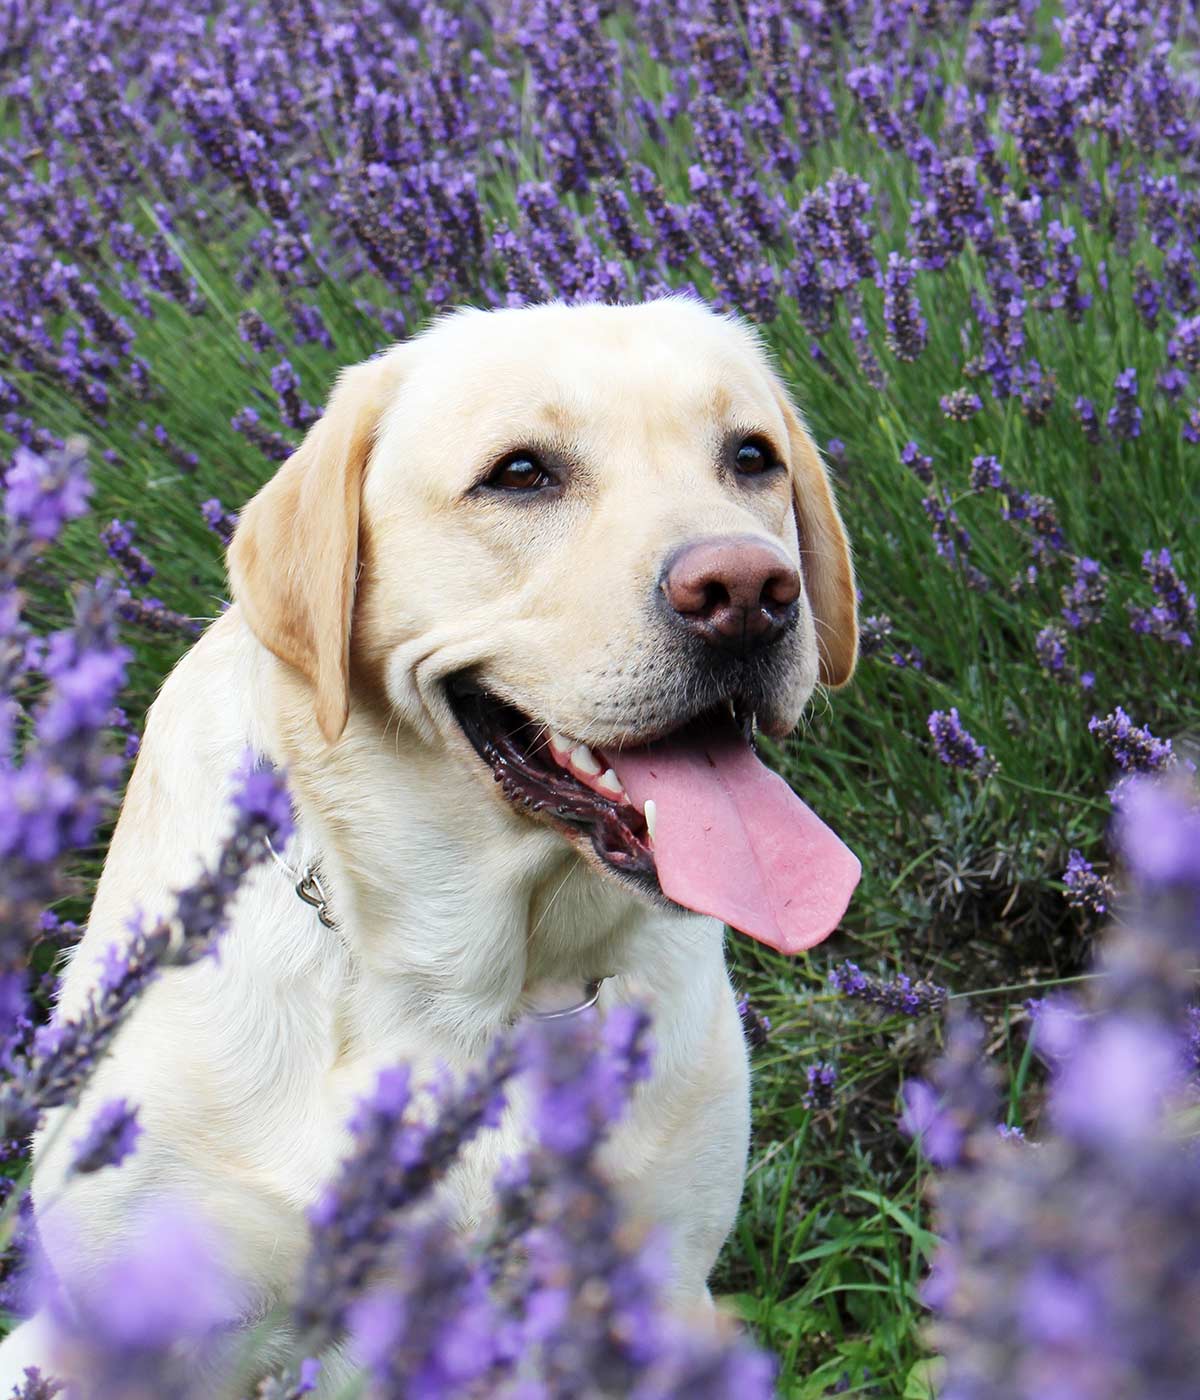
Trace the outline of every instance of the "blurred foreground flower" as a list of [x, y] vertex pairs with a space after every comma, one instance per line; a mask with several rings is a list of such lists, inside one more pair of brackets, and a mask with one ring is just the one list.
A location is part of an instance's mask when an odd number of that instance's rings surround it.
[[[310, 1392], [319, 1374], [349, 1380], [356, 1365], [363, 1393], [379, 1400], [480, 1400], [485, 1397], [577, 1396], [597, 1400], [769, 1400], [775, 1363], [707, 1310], [692, 1323], [671, 1299], [667, 1241], [631, 1220], [601, 1167], [598, 1154], [649, 1068], [648, 1020], [639, 1010], [616, 1006], [605, 1016], [522, 1026], [494, 1046], [484, 1067], [457, 1083], [447, 1076], [418, 1092], [404, 1066], [384, 1071], [353, 1118], [354, 1145], [310, 1216], [310, 1249], [287, 1329], [295, 1360], [259, 1383], [257, 1397], [287, 1400]], [[254, 1330], [245, 1326], [254, 1306], [223, 1266], [219, 1221], [205, 1222], [187, 1202], [166, 1197], [146, 1203], [119, 1258], [97, 1261], [84, 1224], [52, 1210], [46, 1235], [56, 1261], [74, 1261], [69, 1301], [44, 1269], [29, 1290], [47, 1317], [58, 1362], [89, 1378], [87, 1400], [202, 1400], [233, 1393], [230, 1377], [263, 1375]], [[515, 1075], [526, 1081], [531, 1143], [526, 1155], [500, 1168], [495, 1215], [470, 1234], [450, 1220], [436, 1188], [475, 1136], [500, 1122]], [[126, 1117], [119, 1103], [103, 1114], [105, 1130]]]
[[1200, 1293], [1200, 1158], [1195, 1149], [1198, 1100], [1187, 1074], [1196, 968], [1200, 953], [1200, 800], [1188, 786], [1136, 777], [1122, 791], [1116, 826], [1131, 884], [1129, 910], [1110, 933], [1091, 1010], [1059, 997], [1038, 1005], [1033, 1042], [1050, 1067], [1046, 1131], [1031, 1145], [996, 1130], [997, 1100], [978, 1027], [963, 1019], [952, 1023], [945, 1057], [933, 1067], [929, 1081], [906, 1084], [903, 1126], [943, 1170], [933, 1188], [941, 1244], [923, 1294], [936, 1316], [930, 1339], [947, 1363], [939, 1400], [1172, 1400], [1195, 1394], [1200, 1358], [1194, 1308]]

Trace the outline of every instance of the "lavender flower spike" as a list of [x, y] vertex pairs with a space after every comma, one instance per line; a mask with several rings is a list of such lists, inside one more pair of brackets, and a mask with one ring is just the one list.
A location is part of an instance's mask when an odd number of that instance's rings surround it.
[[117, 1099], [104, 1104], [96, 1114], [84, 1138], [77, 1143], [72, 1165], [72, 1171], [82, 1174], [94, 1172], [106, 1166], [117, 1166], [133, 1153], [142, 1130], [137, 1120], [137, 1108], [131, 1108], [125, 1100]]
[[1089, 721], [1087, 729], [1105, 744], [1120, 768], [1129, 772], [1150, 772], [1168, 767], [1175, 761], [1171, 741], [1157, 739], [1148, 728], [1134, 725], [1128, 714], [1119, 705], [1114, 711], [1102, 719], [1094, 715]]
[[504, 1086], [519, 1065], [516, 1048], [510, 1040], [495, 1045], [484, 1068], [466, 1077], [460, 1086], [444, 1085], [438, 1095], [437, 1113], [430, 1122], [414, 1113], [414, 1092], [406, 1065], [382, 1071], [370, 1096], [361, 1102], [350, 1125], [356, 1141], [353, 1153], [344, 1160], [336, 1177], [310, 1213], [311, 1244], [294, 1312], [306, 1352], [314, 1355], [342, 1335], [381, 1258], [400, 1236], [403, 1210], [427, 1194], [463, 1146], [483, 1128], [495, 1125], [505, 1105]]
[[9, 526], [5, 553], [9, 575], [25, 564], [38, 551], [57, 538], [66, 523], [85, 514], [92, 490], [84, 445], [76, 438], [60, 450], [43, 457], [23, 446], [18, 446], [4, 481], [4, 512]]
[[827, 981], [832, 990], [849, 999], [860, 1000], [879, 1007], [889, 1013], [915, 1016], [940, 1009], [945, 1005], [948, 994], [947, 989], [926, 979], [914, 981], [904, 974], [891, 981], [864, 972], [853, 962], [845, 961], [830, 971]]
[[928, 338], [928, 327], [912, 284], [916, 280], [916, 263], [894, 252], [889, 255], [884, 277], [884, 315], [888, 345], [899, 360], [911, 362], [919, 358]]
[[957, 708], [952, 707], [949, 711], [934, 711], [928, 717], [928, 728], [933, 740], [937, 755], [942, 763], [963, 769], [981, 777], [988, 777], [997, 770], [998, 764], [961, 724]]
[[1149, 577], [1157, 602], [1149, 608], [1129, 604], [1131, 627], [1136, 632], [1157, 637], [1161, 640], [1184, 649], [1192, 647], [1197, 615], [1197, 597], [1180, 578], [1169, 550], [1162, 548], [1156, 553], [1148, 550], [1143, 557], [1143, 570]]
[[235, 779], [233, 831], [222, 845], [215, 863], [206, 867], [194, 883], [177, 894], [173, 917], [161, 920], [148, 929], [135, 924], [132, 939], [110, 949], [105, 968], [85, 1010], [76, 1018], [53, 1022], [36, 1032], [32, 1054], [16, 1075], [0, 1085], [0, 1138], [28, 1136], [36, 1127], [43, 1109], [75, 1103], [97, 1060], [108, 1048], [138, 995], [163, 968], [189, 965], [210, 954], [227, 926], [230, 905], [249, 871], [268, 857], [268, 840], [280, 849], [293, 830], [290, 802], [280, 775], [248, 755]]

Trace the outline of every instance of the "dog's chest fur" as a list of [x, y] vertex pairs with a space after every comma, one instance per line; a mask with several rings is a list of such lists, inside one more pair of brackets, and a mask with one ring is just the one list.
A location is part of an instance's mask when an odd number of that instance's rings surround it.
[[[355, 722], [331, 755], [298, 750], [286, 734], [286, 700], [270, 719], [275, 670], [235, 617], [227, 615], [177, 668], [156, 704], [85, 938], [64, 978], [63, 1012], [75, 1012], [86, 997], [99, 959], [135, 907], [156, 915], [195, 871], [195, 851], [211, 856], [227, 824], [227, 778], [248, 745], [288, 766], [300, 827], [285, 856], [295, 866], [319, 857], [339, 928], [325, 928], [276, 863], [266, 861], [247, 882], [218, 957], [165, 977], [148, 991], [70, 1125], [52, 1121], [42, 1139], [34, 1192], [45, 1201], [59, 1192], [69, 1145], [100, 1101], [121, 1094], [140, 1105], [145, 1134], [138, 1155], [119, 1171], [72, 1183], [63, 1205], [81, 1216], [115, 1221], [146, 1190], [177, 1189], [196, 1201], [226, 1230], [251, 1311], [287, 1293], [306, 1248], [305, 1213], [347, 1148], [346, 1120], [383, 1065], [410, 1060], [420, 1080], [442, 1066], [464, 1072], [545, 982], [580, 986], [587, 976], [608, 976], [600, 1001], [643, 1000], [655, 1015], [655, 1072], [609, 1147], [609, 1168], [641, 1215], [675, 1227], [678, 1287], [683, 1294], [702, 1295], [706, 1275], [735, 1212], [747, 1144], [746, 1058], [715, 921], [646, 907], [585, 868], [559, 840], [486, 799], [475, 782], [402, 739]], [[519, 1089], [503, 1125], [473, 1145], [447, 1183], [447, 1203], [464, 1226], [486, 1215], [495, 1169], [523, 1143]]]

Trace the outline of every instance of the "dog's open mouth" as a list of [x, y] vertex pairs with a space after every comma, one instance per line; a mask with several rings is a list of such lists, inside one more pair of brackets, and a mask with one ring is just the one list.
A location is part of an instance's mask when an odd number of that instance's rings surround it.
[[712, 915], [781, 951], [792, 953], [811, 947], [834, 930], [861, 875], [858, 860], [780, 778], [760, 761], [752, 745], [750, 714], [728, 703], [651, 742], [594, 749], [556, 733], [465, 677], [455, 677], [448, 688], [452, 708], [466, 736], [512, 803], [546, 820], [575, 841], [588, 841], [608, 870], [689, 909]]
[[462, 728], [511, 801], [590, 840], [597, 855], [614, 870], [659, 888], [652, 848], [656, 806], [635, 807], [607, 762], [582, 744], [574, 744], [553, 733], [512, 706], [465, 680], [455, 679], [450, 688], [451, 704]]

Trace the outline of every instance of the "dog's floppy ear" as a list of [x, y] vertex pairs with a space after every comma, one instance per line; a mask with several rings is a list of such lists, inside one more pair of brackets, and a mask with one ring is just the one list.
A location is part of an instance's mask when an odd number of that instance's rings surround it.
[[300, 446], [243, 510], [226, 557], [234, 595], [256, 637], [275, 655], [302, 673], [313, 686], [316, 719], [324, 737], [332, 744], [343, 732], [348, 715], [350, 630], [357, 572], [360, 501], [363, 476], [381, 418], [399, 380], [394, 355], [388, 355], [344, 370], [320, 419], [312, 426]]
[[836, 505], [828, 472], [811, 438], [784, 389], [777, 381], [773, 386], [786, 423], [794, 472], [794, 503], [805, 586], [816, 625], [821, 682], [835, 688], [846, 684], [854, 671], [858, 652], [857, 597], [852, 560], [848, 540]]

